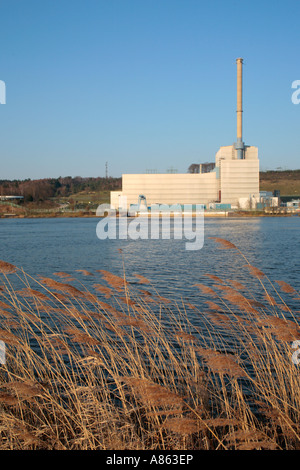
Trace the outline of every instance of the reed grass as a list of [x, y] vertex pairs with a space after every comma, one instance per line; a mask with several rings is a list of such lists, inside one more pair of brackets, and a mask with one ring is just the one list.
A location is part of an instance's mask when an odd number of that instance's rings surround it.
[[[84, 276], [93, 276], [95, 281], [90, 292], [75, 275], [61, 272], [52, 274], [62, 278], [62, 282], [48, 277], [31, 277], [20, 268], [0, 260], [0, 338], [6, 345], [6, 362], [0, 366], [0, 420], [1, 450], [54, 449], [131, 450], [164, 449], [210, 450], [227, 449], [295, 450], [300, 448], [300, 370], [292, 360], [291, 342], [300, 339], [297, 305], [299, 294], [292, 286], [280, 281], [273, 283], [261, 270], [253, 267], [235, 245], [226, 240], [214, 238], [221, 248], [231, 250], [229, 255], [240, 257], [241, 269], [246, 269], [250, 284], [206, 273], [202, 282], [194, 286], [199, 302], [179, 302], [160, 296], [149, 279], [135, 273], [133, 280], [103, 270], [92, 273], [86, 270], [77, 270]], [[252, 281], [257, 284], [254, 292]]]

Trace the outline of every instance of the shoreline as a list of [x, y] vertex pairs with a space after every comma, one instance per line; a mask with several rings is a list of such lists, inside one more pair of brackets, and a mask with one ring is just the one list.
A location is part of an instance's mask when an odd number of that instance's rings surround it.
[[[81, 211], [79, 212], [69, 212], [55, 213], [57, 212], [49, 213], [45, 212], [26, 214], [12, 214], [8, 213], [0, 215], [0, 219], [45, 219], [78, 218], [104, 218], [101, 216], [99, 216], [94, 213], [86, 213]], [[204, 212], [204, 218], [231, 218], [229, 219], [251, 218], [258, 217], [256, 218], [267, 217], [295, 217], [300, 216], [300, 212], [290, 212], [286, 213], [280, 212], [279, 213], [273, 212], [260, 212], [254, 211], [253, 213], [241, 211], [242, 212], [225, 212]], [[128, 215], [127, 218], [133, 218], [138, 217], [138, 215]], [[149, 214], [141, 214], [140, 217], [149, 217]], [[176, 214], [170, 214], [171, 217], [176, 217]], [[163, 213], [158, 216], [163, 218]], [[185, 215], [183, 213], [177, 215], [179, 216]], [[194, 218], [196, 214], [193, 213], [192, 215]], [[117, 213], [116, 217], [119, 217]]]

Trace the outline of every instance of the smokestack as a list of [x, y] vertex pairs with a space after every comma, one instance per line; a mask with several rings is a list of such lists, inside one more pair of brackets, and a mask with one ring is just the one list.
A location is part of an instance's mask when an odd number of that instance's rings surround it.
[[243, 111], [242, 106], [242, 68], [243, 60], [242, 58], [238, 58], [236, 59], [237, 67], [237, 143], [236, 141], [237, 157], [239, 159], [243, 159], [244, 157], [244, 144], [242, 138], [242, 115]]

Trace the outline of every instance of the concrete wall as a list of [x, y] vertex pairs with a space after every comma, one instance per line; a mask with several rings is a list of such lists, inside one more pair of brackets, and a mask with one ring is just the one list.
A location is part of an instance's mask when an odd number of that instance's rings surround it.
[[238, 205], [238, 200], [241, 198], [248, 198], [253, 197], [259, 200], [259, 160], [248, 160], [242, 159], [244, 160], [221, 160], [220, 165], [220, 178], [221, 200], [222, 203], [229, 203], [233, 205]]
[[219, 163], [221, 159], [231, 160], [232, 159], [236, 158], [236, 151], [233, 145], [228, 145], [230, 146], [222, 146], [217, 152], [215, 158], [216, 162], [216, 166], [219, 166]]
[[[236, 150], [234, 145], [231, 145], [227, 146], [223, 146], [217, 151], [215, 159], [216, 159], [216, 165], [219, 166], [220, 159], [221, 160], [228, 160], [237, 159], [237, 150]], [[249, 160], [249, 159], [253, 160], [257, 160], [258, 158], [258, 148], [254, 146], [250, 146], [246, 145], [244, 147], [244, 159]]]
[[248, 160], [258, 160], [258, 148], [254, 146], [245, 146], [244, 155], [245, 153], [245, 159]]
[[[122, 209], [127, 210], [128, 208], [126, 199], [124, 199], [123, 192], [121, 191], [111, 191], [110, 194], [110, 202], [111, 208], [118, 209]], [[125, 206], [125, 202], [126, 200], [126, 208]]]
[[219, 202], [219, 194], [221, 190], [221, 203], [237, 206], [239, 199], [248, 198], [259, 198], [259, 164], [257, 147], [245, 146], [244, 159], [237, 159], [237, 152], [234, 145], [221, 147], [216, 154], [216, 166], [215, 171], [209, 173], [163, 174], [122, 174], [122, 191], [111, 191], [111, 204], [113, 208], [124, 207], [124, 195], [127, 199], [127, 209], [133, 204], [137, 204], [139, 195], [144, 195], [147, 200], [147, 205], [156, 204], [207, 204], [211, 202]]
[[139, 195], [146, 196], [148, 206], [155, 203], [164, 204], [205, 204], [209, 202], [217, 200], [218, 188], [216, 173], [197, 174], [126, 174], [122, 175], [122, 192], [111, 192], [111, 205], [115, 208], [120, 196], [127, 196], [127, 208], [132, 204], [137, 204]]

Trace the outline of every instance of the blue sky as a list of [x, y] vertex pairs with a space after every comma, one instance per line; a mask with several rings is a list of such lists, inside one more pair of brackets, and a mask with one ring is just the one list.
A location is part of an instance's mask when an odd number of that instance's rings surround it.
[[290, 0], [282, 1], [186, 0], [0, 0], [0, 79], [6, 83], [6, 105], [0, 105], [0, 143], [1, 179], [43, 178], [65, 176], [104, 176], [107, 161], [109, 176], [119, 176], [123, 173], [140, 173], [150, 169], [164, 172], [171, 168], [184, 173], [191, 163], [214, 161], [216, 151], [223, 145], [231, 145], [236, 138], [236, 57], [244, 57], [243, 78], [243, 136], [245, 144], [258, 146], [261, 169], [299, 168], [300, 142], [300, 106], [292, 103], [292, 81], [300, 79], [299, 40], [300, 1]]

